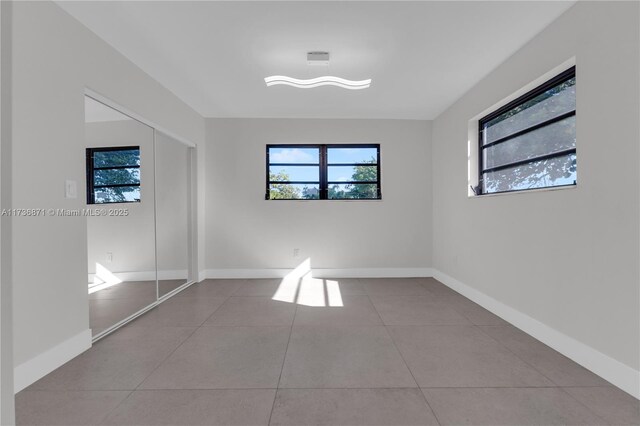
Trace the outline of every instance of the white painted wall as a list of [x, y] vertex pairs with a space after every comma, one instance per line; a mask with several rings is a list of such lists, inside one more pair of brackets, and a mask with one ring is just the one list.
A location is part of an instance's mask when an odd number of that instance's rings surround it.
[[[84, 206], [85, 175], [84, 152], [84, 91], [87, 87], [172, 132], [197, 144], [204, 142], [204, 122], [198, 114], [108, 45], [51, 2], [19, 2], [14, 4], [13, 41], [13, 165], [13, 208], [80, 208]], [[59, 351], [57, 345], [66, 342], [77, 342], [76, 336], [86, 336], [88, 346], [89, 326], [87, 292], [86, 220], [81, 218], [40, 217], [15, 219], [13, 223], [14, 325], [15, 364], [21, 375], [33, 371], [34, 363], [28, 362], [41, 354], [45, 356], [37, 359], [40, 370], [51, 370], [85, 347], [80, 345], [70, 352]], [[72, 179], [78, 182], [79, 198], [64, 199], [64, 179]], [[53, 361], [47, 354], [61, 354]], [[20, 388], [31, 380], [22, 380]]]
[[[13, 328], [11, 244], [11, 216], [2, 216], [0, 220], [0, 425], [15, 425], [15, 419], [13, 363]], [[0, 9], [0, 209], [11, 209], [11, 140], [12, 136], [11, 107], [11, 27], [12, 2], [0, 2]]]
[[[579, 2], [489, 75], [433, 122], [433, 268], [596, 350], [636, 372], [640, 370], [639, 209], [639, 79], [639, 4], [635, 2]], [[577, 64], [577, 128], [578, 186], [574, 189], [467, 198], [467, 125], [469, 120], [573, 56]], [[627, 377], [628, 391], [638, 393], [638, 374]]]
[[[233, 119], [207, 119], [206, 174], [207, 195], [206, 206], [206, 270], [281, 268], [292, 268], [309, 256], [312, 268], [352, 269], [357, 268], [425, 268], [431, 266], [431, 168], [430, 123], [426, 121], [391, 120]], [[382, 201], [265, 201], [265, 145], [276, 143], [381, 143]], [[293, 248], [300, 248], [300, 259], [293, 259]]]

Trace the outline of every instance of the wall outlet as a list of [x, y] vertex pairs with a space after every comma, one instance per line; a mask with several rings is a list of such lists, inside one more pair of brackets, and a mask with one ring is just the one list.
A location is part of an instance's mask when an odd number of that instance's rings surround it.
[[113, 253], [111, 252], [107, 252], [106, 255], [106, 260], [108, 263], [112, 263], [113, 261]]
[[78, 198], [77, 197], [77, 182], [74, 180], [66, 180], [65, 183], [65, 198], [72, 199]]
[[293, 251], [293, 257], [295, 258], [299, 258], [300, 256], [300, 252], [299, 248], [294, 248]]

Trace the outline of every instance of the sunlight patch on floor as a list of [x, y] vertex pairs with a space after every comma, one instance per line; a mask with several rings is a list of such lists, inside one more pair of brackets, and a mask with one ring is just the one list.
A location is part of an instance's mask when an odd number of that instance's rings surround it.
[[338, 281], [318, 278], [313, 278], [309, 257], [283, 278], [272, 299], [273, 300], [315, 307], [344, 307], [343, 302]]
[[88, 295], [122, 283], [122, 281], [118, 278], [110, 271], [102, 265], [100, 263], [96, 263], [96, 271], [93, 284], [90, 285], [88, 289]]

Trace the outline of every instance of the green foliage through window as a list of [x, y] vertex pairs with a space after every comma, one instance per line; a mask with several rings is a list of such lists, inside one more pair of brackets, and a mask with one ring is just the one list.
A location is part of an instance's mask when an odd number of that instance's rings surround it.
[[113, 148], [87, 148], [87, 204], [136, 202], [140, 202], [140, 147], [115, 147]]
[[267, 199], [288, 200], [337, 199], [353, 200], [364, 199], [380, 199], [379, 160], [379, 145], [268, 145], [267, 149], [268, 163]]

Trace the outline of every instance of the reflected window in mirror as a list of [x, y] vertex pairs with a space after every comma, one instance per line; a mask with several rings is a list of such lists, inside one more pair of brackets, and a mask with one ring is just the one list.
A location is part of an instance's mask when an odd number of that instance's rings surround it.
[[140, 146], [128, 146], [124, 147], [86, 148], [87, 180], [87, 204], [123, 203], [140, 202]]

